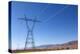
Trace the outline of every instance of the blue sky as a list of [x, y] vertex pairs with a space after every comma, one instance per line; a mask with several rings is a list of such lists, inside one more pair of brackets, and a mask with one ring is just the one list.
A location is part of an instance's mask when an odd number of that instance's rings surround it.
[[12, 15], [11, 19], [12, 19], [11, 21], [12, 25], [11, 23], [12, 28], [11, 26], [12, 32], [11, 30], [12, 34], [11, 36], [12, 38], [12, 49], [20, 48], [24, 48], [25, 41], [27, 33], [27, 30], [25, 21], [20, 20], [17, 18], [24, 18], [24, 15], [26, 15], [26, 17], [31, 19], [38, 18], [36, 19], [41, 21], [41, 23], [36, 23], [36, 25], [34, 29], [34, 36], [35, 44], [36, 46], [50, 44], [57, 44], [64, 43], [70, 41], [79, 39], [78, 38], [78, 33], [77, 35], [78, 31], [78, 22], [77, 24], [78, 18], [78, 9], [77, 11], [78, 7], [76, 5], [72, 5], [56, 4], [40, 3], [32, 3], [28, 2], [30, 3], [26, 2], [19, 2], [15, 1], [17, 2], [12, 2], [12, 9], [11, 13], [12, 13], [11, 17]]

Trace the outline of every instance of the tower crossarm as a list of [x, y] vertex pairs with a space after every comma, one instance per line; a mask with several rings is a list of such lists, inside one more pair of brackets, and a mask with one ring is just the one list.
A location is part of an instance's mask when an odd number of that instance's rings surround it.
[[28, 21], [37, 22], [41, 22], [41, 21], [33, 19], [29, 19], [23, 18], [17, 18], [20, 20]]

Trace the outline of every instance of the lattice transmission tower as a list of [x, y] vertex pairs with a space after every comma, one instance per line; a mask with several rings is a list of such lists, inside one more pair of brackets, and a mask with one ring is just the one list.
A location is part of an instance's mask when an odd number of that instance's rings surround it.
[[[26, 22], [26, 26], [28, 30], [27, 33], [27, 35], [24, 48], [25, 50], [29, 48], [35, 48], [35, 44], [33, 31], [35, 26], [36, 21], [37, 22], [41, 22], [38, 20], [35, 19], [37, 18], [32, 19], [28, 19], [25, 15], [24, 18], [20, 18], [18, 19], [22, 20]], [[31, 29], [29, 23], [32, 22], [32, 26]]]

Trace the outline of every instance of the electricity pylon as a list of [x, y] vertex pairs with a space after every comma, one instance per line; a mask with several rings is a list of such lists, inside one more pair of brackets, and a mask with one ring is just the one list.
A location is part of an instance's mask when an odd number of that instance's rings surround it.
[[[41, 22], [35, 19], [37, 18], [33, 19], [29, 19], [25, 16], [24, 18], [19, 18], [20, 20], [24, 20], [26, 22], [26, 26], [28, 30], [27, 37], [26, 38], [25, 45], [24, 49], [28, 49], [28, 47], [32, 48], [36, 48], [35, 47], [34, 37], [33, 30], [35, 26], [36, 21], [37, 22]], [[31, 26], [27, 23], [32, 22], [33, 23], [31, 28], [28, 26]]]

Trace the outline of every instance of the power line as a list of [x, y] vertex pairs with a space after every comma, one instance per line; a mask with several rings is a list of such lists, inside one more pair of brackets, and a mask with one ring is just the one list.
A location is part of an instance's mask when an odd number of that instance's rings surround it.
[[65, 7], [61, 9], [58, 10], [54, 15], [52, 14], [53, 15], [48, 18], [43, 20], [45, 21], [43, 22], [47, 22], [59, 14], [67, 8], [69, 8], [67, 7], [69, 6]]

